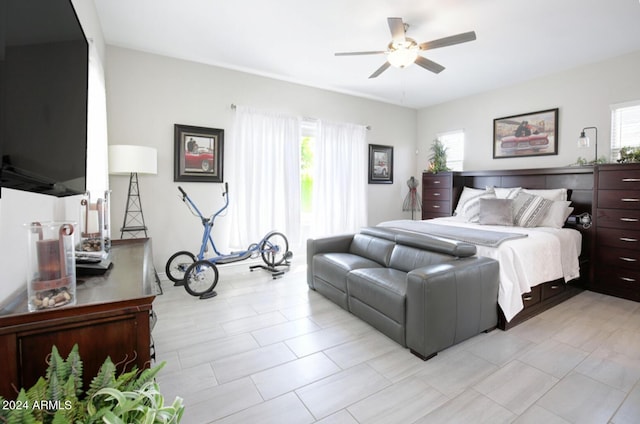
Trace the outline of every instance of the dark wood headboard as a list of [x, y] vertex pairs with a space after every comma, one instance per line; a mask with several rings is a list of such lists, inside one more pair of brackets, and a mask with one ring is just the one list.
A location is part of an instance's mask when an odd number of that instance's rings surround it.
[[453, 184], [454, 188], [453, 200], [456, 205], [463, 187], [483, 188], [490, 187], [521, 187], [531, 189], [543, 189], [566, 188], [576, 215], [586, 212], [592, 213], [594, 186], [594, 169], [591, 165], [583, 167], [573, 167], [507, 170], [473, 171], [455, 172], [453, 176], [454, 180]]

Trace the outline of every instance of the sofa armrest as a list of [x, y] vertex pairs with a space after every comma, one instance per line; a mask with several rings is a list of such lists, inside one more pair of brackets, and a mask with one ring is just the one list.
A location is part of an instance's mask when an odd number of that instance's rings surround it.
[[407, 301], [406, 344], [413, 352], [424, 358], [429, 358], [441, 350], [495, 327], [497, 323], [497, 301], [499, 285], [499, 265], [497, 261], [486, 257], [469, 257], [450, 262], [419, 268], [408, 273], [407, 278]]
[[354, 234], [349, 234], [345, 235], [341, 235], [316, 239], [307, 239], [307, 282], [309, 287], [313, 288], [313, 256], [320, 253], [344, 253], [349, 252], [349, 249], [354, 236]]

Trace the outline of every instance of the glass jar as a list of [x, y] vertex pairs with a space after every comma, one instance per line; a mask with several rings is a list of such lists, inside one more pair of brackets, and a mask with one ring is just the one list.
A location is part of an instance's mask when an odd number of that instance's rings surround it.
[[28, 260], [27, 269], [28, 303], [29, 311], [34, 311], [76, 304], [76, 276], [74, 246], [74, 239], [75, 223], [69, 222], [34, 222], [26, 225], [28, 237]]

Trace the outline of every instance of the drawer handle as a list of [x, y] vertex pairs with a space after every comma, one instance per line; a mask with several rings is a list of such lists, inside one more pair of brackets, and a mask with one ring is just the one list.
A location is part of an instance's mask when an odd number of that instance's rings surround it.
[[622, 182], [640, 182], [640, 178], [624, 178], [623, 177]]
[[624, 222], [636, 222], [640, 221], [640, 220], [636, 218], [632, 218], [622, 217], [619, 219]]
[[637, 262], [637, 259], [633, 258], [623, 257], [619, 257], [620, 260], [627, 262]]
[[432, 194], [435, 196], [436, 196], [436, 197], [441, 195], [442, 194], [437, 192]]
[[635, 278], [625, 277], [620, 277], [621, 280], [628, 282], [636, 282], [636, 279]]
[[640, 202], [640, 199], [636, 198], [622, 198], [621, 201], [624, 202]]
[[531, 295], [523, 295], [523, 300], [526, 301], [531, 301], [533, 298], [533, 296]]
[[625, 242], [638, 242], [638, 239], [635, 238], [621, 237], [620, 236], [619, 240]]
[[433, 181], [434, 184], [438, 184], [442, 183], [438, 180]]
[[559, 288], [561, 287], [558, 285], [552, 285], [549, 287], [553, 290], [555, 290]]
[[435, 209], [439, 209], [440, 207], [440, 205], [433, 205], [432, 207]]

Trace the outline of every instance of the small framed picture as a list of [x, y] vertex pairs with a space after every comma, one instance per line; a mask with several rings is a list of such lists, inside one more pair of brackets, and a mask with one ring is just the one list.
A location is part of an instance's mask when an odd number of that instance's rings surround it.
[[195, 182], [223, 182], [223, 159], [224, 129], [218, 129], [174, 124], [174, 133], [175, 146], [174, 157], [174, 181]]
[[369, 144], [369, 156], [368, 179], [369, 184], [389, 184], [393, 183], [393, 146], [375, 145]]
[[532, 156], [553, 155], [558, 155], [558, 108], [495, 119], [494, 120], [493, 158], [508, 158]]

